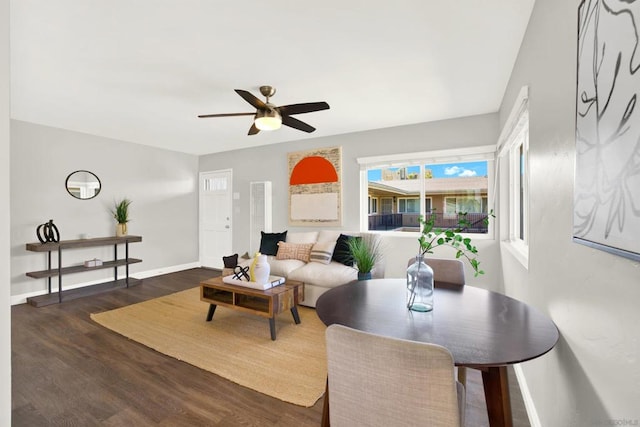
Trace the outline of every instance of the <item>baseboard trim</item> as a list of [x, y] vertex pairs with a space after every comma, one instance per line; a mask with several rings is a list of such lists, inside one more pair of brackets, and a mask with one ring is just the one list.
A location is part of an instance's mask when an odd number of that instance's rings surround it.
[[520, 364], [513, 365], [514, 370], [519, 386], [523, 399], [529, 420], [532, 427], [542, 427], [534, 402], [527, 384], [526, 379], [524, 373]]
[[[184, 264], [171, 266], [134, 273], [129, 277], [134, 277], [138, 279], [142, 279], [176, 272], [194, 268], [198, 268], [202, 265], [198, 262]], [[16, 295], [11, 295], [11, 305], [23, 304], [27, 302], [27, 298], [43, 295], [47, 293], [47, 290], [42, 290]], [[113, 277], [107, 278], [65, 286], [63, 287], [64, 291], [79, 288], [89, 286], [113, 280]]]
[[189, 269], [202, 267], [199, 261], [191, 263], [184, 264], [149, 270], [142, 272], [135, 273], [135, 277], [141, 279], [157, 276], [159, 275], [172, 273]]

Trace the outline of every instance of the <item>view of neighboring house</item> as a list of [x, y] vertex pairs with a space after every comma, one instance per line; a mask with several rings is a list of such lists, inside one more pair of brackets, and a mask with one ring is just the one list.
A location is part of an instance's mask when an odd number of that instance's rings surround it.
[[[381, 230], [414, 231], [419, 225], [419, 216], [436, 215], [436, 227], [454, 227], [458, 225], [459, 214], [465, 213], [468, 221], [472, 223], [471, 229], [465, 231], [477, 233], [487, 233], [487, 228], [483, 221], [488, 211], [488, 176], [468, 176], [468, 174], [440, 177], [434, 176], [433, 171], [427, 167], [422, 174], [408, 167], [381, 169], [369, 174], [368, 191], [369, 230]], [[442, 165], [451, 169], [456, 165]]]

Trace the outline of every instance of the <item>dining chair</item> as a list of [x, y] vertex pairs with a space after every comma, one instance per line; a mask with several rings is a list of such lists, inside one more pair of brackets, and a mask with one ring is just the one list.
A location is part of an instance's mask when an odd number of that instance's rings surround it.
[[328, 364], [328, 380], [329, 418], [331, 427], [372, 426], [464, 426], [465, 387], [455, 380], [453, 358], [447, 349], [439, 345], [409, 341], [373, 334], [334, 324], [327, 328], [326, 337]]
[[[445, 282], [449, 284], [463, 286], [465, 285], [465, 280], [464, 265], [462, 261], [458, 259], [444, 259], [428, 257], [424, 257], [423, 259], [434, 271], [434, 282]], [[459, 382], [466, 386], [466, 367], [457, 367], [457, 377]], [[413, 257], [408, 260], [407, 266], [411, 265], [415, 260], [415, 257]]]
[[[458, 259], [444, 259], [428, 257], [424, 257], [423, 259], [434, 271], [434, 280], [437, 282], [445, 282], [451, 284], [463, 286], [466, 284], [465, 280], [464, 265], [462, 261]], [[413, 257], [408, 260], [407, 267], [413, 263], [417, 258]]]

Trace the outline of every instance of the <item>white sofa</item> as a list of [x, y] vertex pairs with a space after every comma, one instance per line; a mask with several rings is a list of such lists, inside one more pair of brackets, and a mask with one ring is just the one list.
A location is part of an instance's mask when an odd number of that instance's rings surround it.
[[[302, 281], [305, 285], [304, 291], [305, 295], [302, 305], [314, 307], [320, 295], [332, 288], [357, 280], [357, 269], [333, 260], [327, 264], [312, 261], [306, 262], [296, 259], [279, 259], [275, 256], [269, 254], [268, 259], [271, 269], [270, 274], [284, 277], [291, 280]], [[341, 234], [353, 236], [359, 236], [366, 233], [340, 231], [336, 230], [319, 230], [321, 231], [298, 232], [287, 232], [286, 243], [304, 244], [330, 242], [335, 242]], [[384, 260], [379, 260], [371, 274], [373, 278], [384, 278]], [[379, 238], [379, 235], [371, 234], [371, 238]], [[241, 263], [245, 265], [250, 264], [251, 260]]]

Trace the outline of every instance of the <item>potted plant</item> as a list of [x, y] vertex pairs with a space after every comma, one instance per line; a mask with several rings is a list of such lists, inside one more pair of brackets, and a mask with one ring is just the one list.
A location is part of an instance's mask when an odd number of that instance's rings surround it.
[[378, 236], [372, 235], [364, 235], [357, 237], [352, 237], [347, 240], [347, 244], [354, 261], [356, 267], [358, 271], [358, 280], [366, 280], [371, 279], [371, 273], [376, 263], [380, 260], [381, 256], [380, 240]]
[[[458, 213], [458, 227], [451, 229], [446, 229], [435, 227], [436, 214], [429, 215], [427, 219], [420, 217], [421, 233], [419, 239], [419, 253], [414, 263], [407, 268], [407, 308], [416, 311], [431, 311], [433, 307], [433, 271], [430, 266], [425, 263], [423, 259], [426, 254], [433, 253], [434, 249], [440, 246], [448, 246], [456, 250], [456, 259], [463, 258], [468, 261], [477, 276], [485, 272], [479, 268], [479, 262], [476, 257], [478, 250], [472, 243], [471, 239], [460, 234], [473, 225], [467, 218], [467, 213]], [[482, 221], [487, 225], [490, 217], [495, 217], [492, 210]]]
[[130, 220], [129, 215], [129, 207], [132, 201], [124, 197], [120, 202], [116, 203], [112, 213], [117, 222], [116, 231], [116, 236], [118, 237], [127, 236], [127, 224]]

